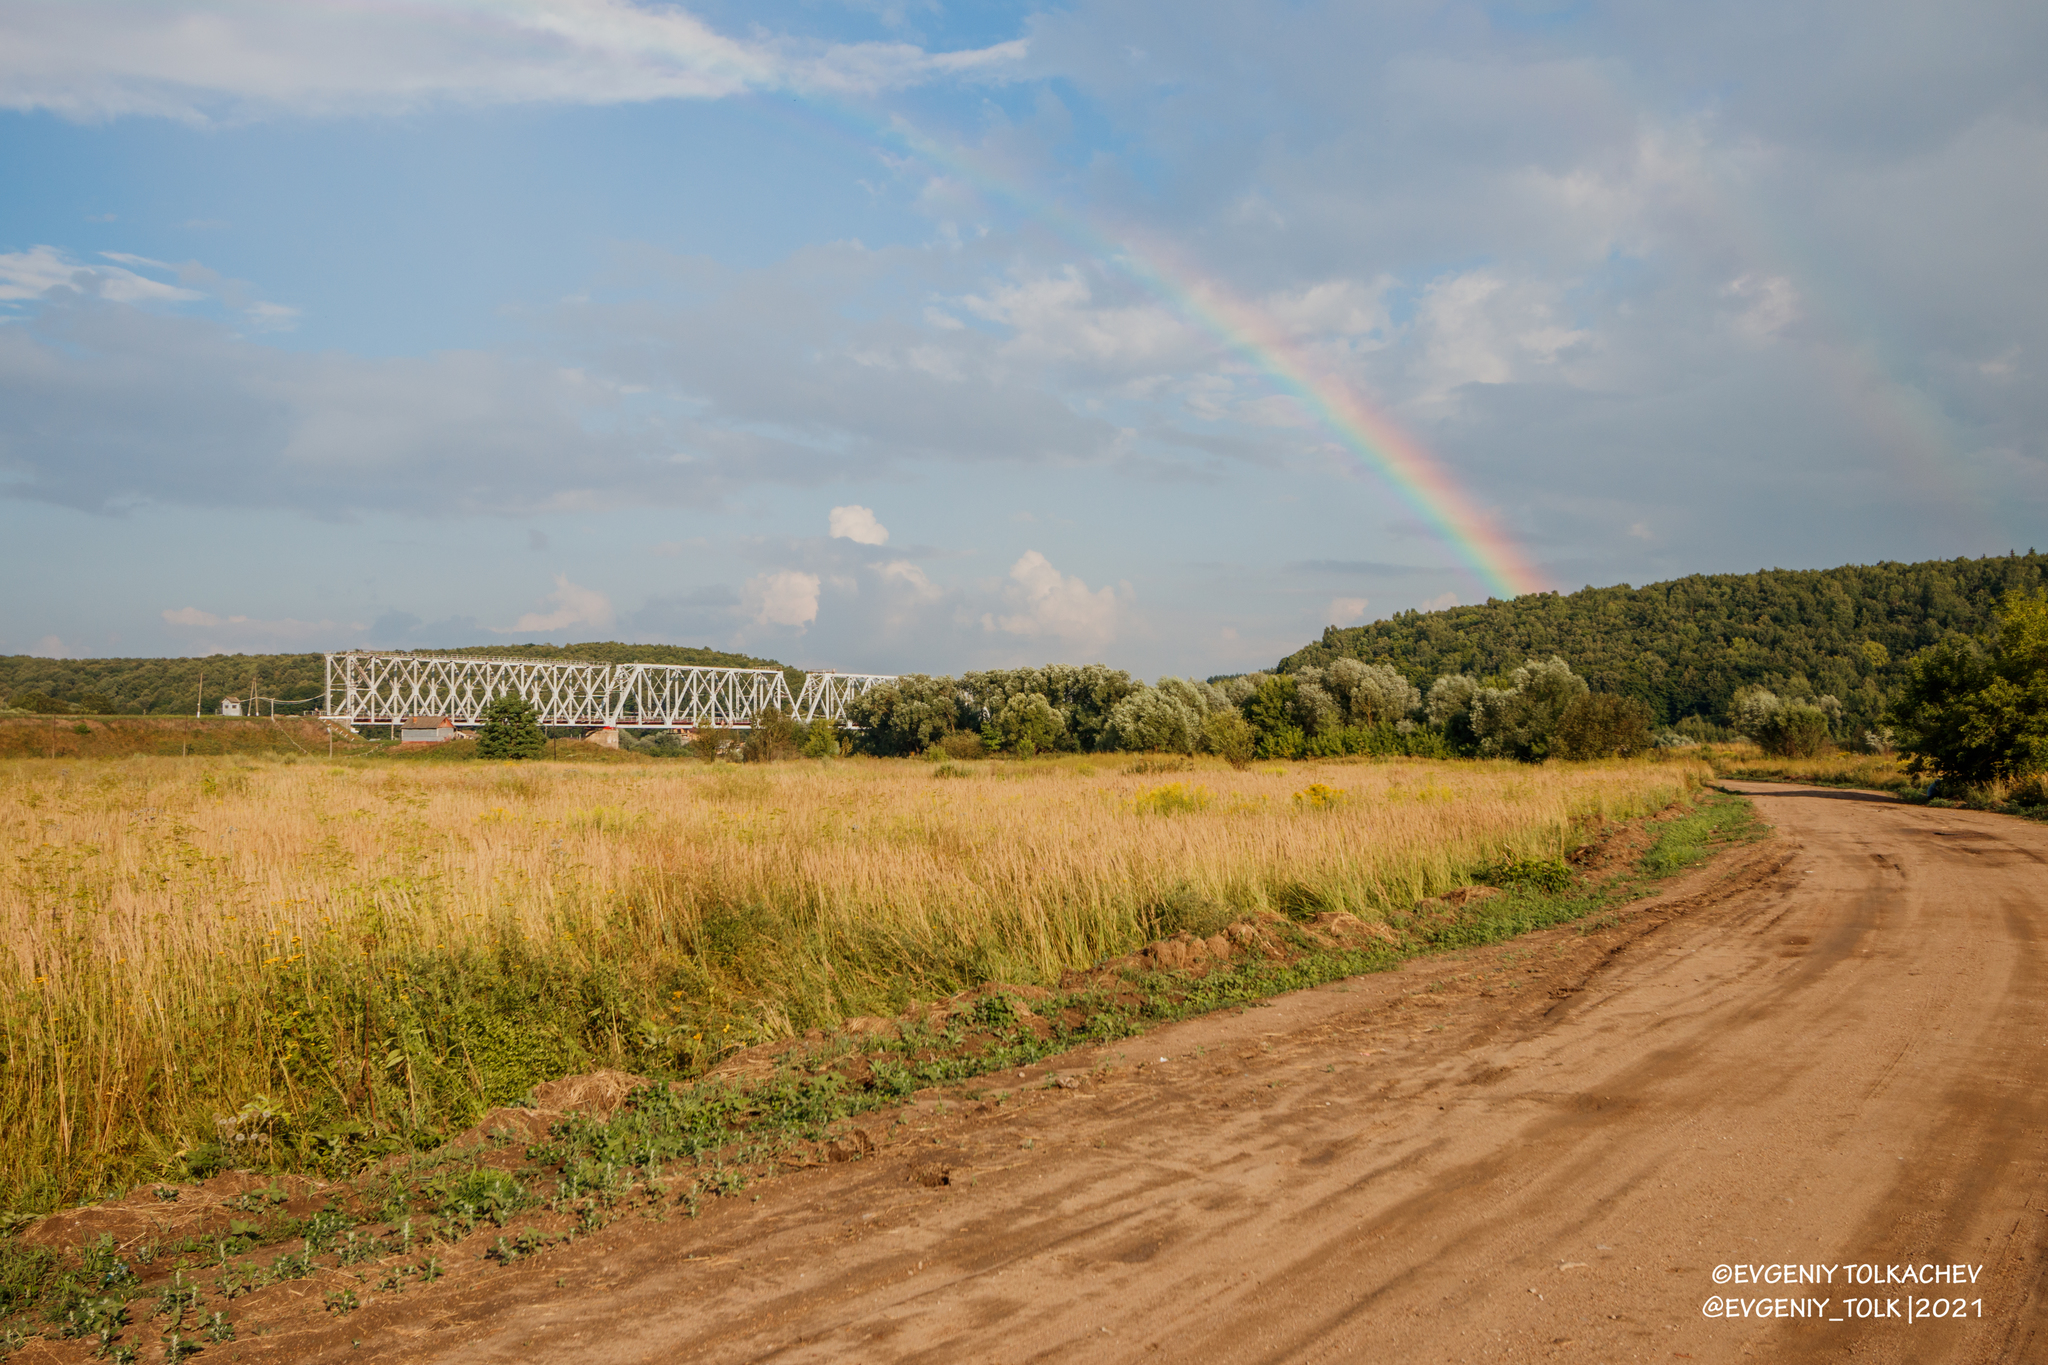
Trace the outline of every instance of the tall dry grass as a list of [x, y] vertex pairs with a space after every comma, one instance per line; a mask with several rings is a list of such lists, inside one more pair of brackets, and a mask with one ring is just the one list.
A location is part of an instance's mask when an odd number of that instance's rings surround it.
[[[1047, 982], [1193, 919], [1254, 909], [1346, 909], [1369, 917], [1404, 908], [1507, 856], [1556, 856], [1587, 827], [1668, 806], [1708, 775], [1694, 762], [1557, 765], [1343, 761], [1144, 775], [1111, 758], [970, 766], [851, 759], [744, 768], [675, 762], [601, 768], [554, 764], [388, 767], [356, 762], [143, 759], [0, 764], [0, 828], [9, 849], [0, 962], [0, 1180], [13, 1207], [48, 1205], [150, 1172], [204, 1173], [238, 1110], [301, 1161], [347, 1162], [460, 1124], [560, 1068], [593, 1061], [687, 1071], [740, 1044], [993, 979]], [[1295, 799], [1318, 782], [1342, 797]]]

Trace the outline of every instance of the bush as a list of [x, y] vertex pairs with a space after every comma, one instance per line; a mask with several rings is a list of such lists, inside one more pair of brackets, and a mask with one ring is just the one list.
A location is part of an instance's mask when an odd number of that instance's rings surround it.
[[1218, 710], [1204, 719], [1201, 736], [1202, 746], [1206, 751], [1224, 759], [1237, 769], [1244, 769], [1253, 760], [1257, 736], [1251, 726], [1235, 710]]
[[1784, 757], [1809, 758], [1818, 756], [1826, 750], [1830, 736], [1829, 715], [1817, 706], [1800, 701], [1780, 706], [1759, 728], [1754, 736], [1767, 754]]
[[960, 731], [944, 737], [937, 746], [946, 757], [956, 760], [973, 760], [985, 757], [986, 747], [981, 735], [971, 731]]
[[1570, 703], [1559, 720], [1553, 743], [1556, 754], [1567, 759], [1591, 759], [1640, 754], [1652, 747], [1649, 707], [1638, 699], [1606, 694], [1587, 694]]
[[539, 757], [545, 752], [546, 739], [537, 721], [534, 708], [523, 698], [510, 691], [501, 694], [486, 706], [477, 739], [477, 755], [485, 759], [521, 760]]
[[776, 707], [769, 707], [752, 717], [747, 739], [742, 746], [743, 762], [769, 762], [791, 759], [799, 756], [808, 737], [807, 728]]

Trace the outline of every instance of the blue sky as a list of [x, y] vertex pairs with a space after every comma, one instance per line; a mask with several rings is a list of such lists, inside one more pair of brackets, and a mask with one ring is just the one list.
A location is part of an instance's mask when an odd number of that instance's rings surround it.
[[2048, 542], [2048, 276], [2038, 244], [2048, 213], [2048, 19], [2033, 5], [1161, 4], [632, 4], [625, 0], [300, 0], [296, 4], [9, 0], [0, 7], [0, 542], [0, 651], [96, 656], [610, 638], [718, 645], [810, 665], [893, 672], [1098, 658], [1149, 676], [1258, 668], [1336, 624], [1489, 595], [1483, 565], [1243, 354], [1124, 267], [1141, 250], [1241, 305], [1338, 388], [1416, 441], [1547, 587], [2016, 550]]

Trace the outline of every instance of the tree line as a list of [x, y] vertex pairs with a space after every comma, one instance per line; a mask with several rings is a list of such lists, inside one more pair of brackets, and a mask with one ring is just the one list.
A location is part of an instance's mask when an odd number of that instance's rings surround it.
[[[326, 674], [321, 653], [215, 655], [199, 657], [54, 659], [31, 656], [0, 656], [0, 700], [9, 709], [39, 714], [166, 715], [216, 714], [222, 698], [247, 698], [252, 694], [279, 699], [277, 714], [309, 714], [317, 712]], [[803, 673], [775, 661], [697, 647], [590, 642], [563, 646], [540, 644], [503, 644], [417, 652], [459, 656], [782, 669], [794, 690], [802, 686]]]
[[1420, 687], [1441, 676], [1461, 674], [1496, 683], [1530, 662], [1562, 656], [1595, 692], [1633, 698], [1648, 706], [1653, 723], [1712, 739], [1716, 729], [1734, 729], [1737, 694], [1759, 688], [1787, 703], [1817, 708], [1821, 697], [1836, 698], [1835, 733], [1853, 742], [1883, 730], [1891, 697], [1907, 682], [1913, 656], [1940, 643], [1985, 638], [1994, 626], [1994, 607], [2006, 593], [2048, 585], [2048, 557], [2031, 550], [2002, 557], [1850, 566], [1826, 570], [1690, 576], [1639, 588], [1626, 585], [1541, 594], [1431, 612], [1409, 611], [1362, 627], [1326, 629], [1321, 639], [1282, 660], [1275, 671], [1286, 675], [1346, 658], [1387, 665]]

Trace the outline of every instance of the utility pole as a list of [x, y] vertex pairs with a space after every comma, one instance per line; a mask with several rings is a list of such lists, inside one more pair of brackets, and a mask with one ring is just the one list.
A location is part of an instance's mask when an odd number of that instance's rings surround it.
[[203, 711], [203, 691], [204, 673], [202, 668], [199, 677], [198, 692], [195, 702], [195, 718], [200, 718]]

